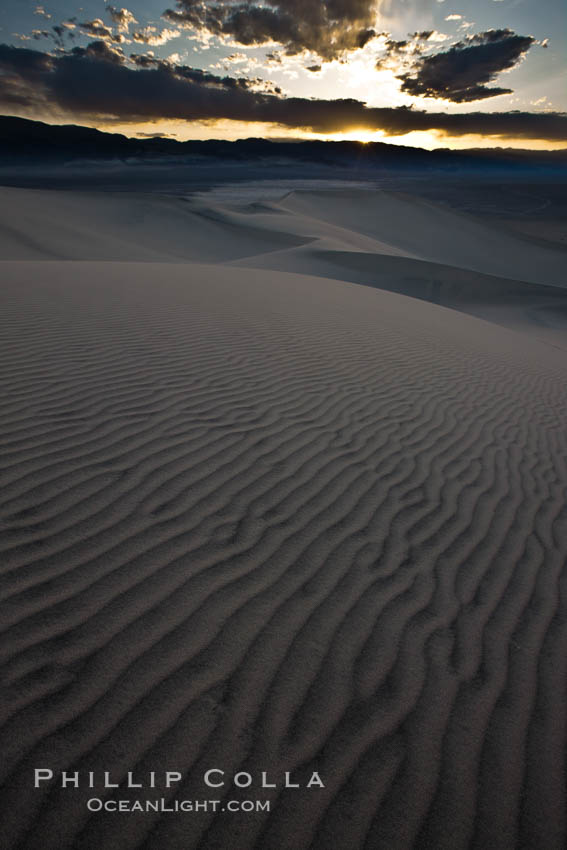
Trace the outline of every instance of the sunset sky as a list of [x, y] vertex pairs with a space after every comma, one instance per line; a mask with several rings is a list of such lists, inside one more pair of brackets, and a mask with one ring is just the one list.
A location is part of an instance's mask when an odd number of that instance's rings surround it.
[[567, 20], [563, 0], [385, 0], [167, 0], [133, 0], [126, 8], [99, 0], [84, 0], [82, 5], [60, 0], [39, 5], [28, 0], [4, 0], [0, 17], [0, 92], [2, 113], [62, 123], [77, 123], [134, 135], [161, 134], [180, 138], [241, 138], [250, 136], [378, 140], [430, 147], [511, 146], [529, 148], [567, 148]]

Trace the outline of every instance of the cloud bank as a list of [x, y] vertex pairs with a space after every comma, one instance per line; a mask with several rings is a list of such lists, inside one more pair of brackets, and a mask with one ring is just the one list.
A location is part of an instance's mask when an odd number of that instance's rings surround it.
[[95, 40], [87, 46], [54, 55], [30, 49], [0, 45], [0, 108], [9, 113], [64, 117], [73, 119], [138, 121], [165, 119], [196, 121], [225, 119], [247, 122], [273, 123], [287, 128], [324, 133], [333, 133], [352, 129], [381, 130], [390, 135], [401, 135], [415, 130], [436, 131], [455, 136], [467, 134], [567, 142], [567, 113], [547, 112], [510, 112], [451, 114], [418, 110], [413, 108], [372, 108], [355, 99], [326, 100], [284, 96], [268, 83], [242, 78], [222, 77], [149, 55], [127, 60], [118, 46]]
[[322, 60], [327, 61], [338, 58], [347, 51], [364, 47], [376, 34], [374, 27], [377, 15], [377, 0], [266, 0], [262, 2], [230, 0], [177, 0], [177, 8], [166, 10], [163, 17], [175, 25], [212, 35], [228, 37], [236, 43], [249, 46], [276, 43], [283, 45], [287, 55], [294, 55], [306, 50], [316, 53]]
[[453, 45], [449, 50], [431, 55], [418, 57], [410, 71], [398, 76], [402, 83], [402, 90], [413, 96], [440, 98], [458, 103], [479, 100], [513, 92], [510, 88], [488, 87], [488, 83], [493, 82], [499, 73], [514, 68], [536, 41], [532, 36], [520, 36], [507, 28], [479, 33]]

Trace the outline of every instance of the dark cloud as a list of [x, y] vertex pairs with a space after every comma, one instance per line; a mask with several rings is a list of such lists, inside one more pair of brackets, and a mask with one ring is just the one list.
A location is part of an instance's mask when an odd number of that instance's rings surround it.
[[216, 0], [177, 0], [177, 9], [166, 9], [164, 17], [174, 24], [219, 36], [228, 36], [241, 45], [260, 45], [274, 42], [284, 45], [287, 55], [294, 55], [306, 50], [316, 53], [324, 60], [334, 59], [349, 51], [361, 48], [375, 36], [376, 0], [265, 0], [261, 2], [255, 0], [220, 2]]
[[142, 120], [177, 119], [190, 121], [223, 119], [272, 123], [287, 127], [329, 133], [351, 129], [381, 130], [393, 135], [416, 130], [437, 130], [451, 135], [476, 134], [527, 139], [567, 140], [567, 113], [532, 112], [450, 114], [439, 112], [431, 113], [411, 108], [371, 108], [354, 99], [322, 100], [282, 96], [272, 89], [261, 90], [261, 81], [216, 76], [207, 72], [155, 58], [148, 54], [134, 61], [140, 67], [136, 67], [113, 45], [99, 41], [53, 56], [29, 49], [0, 45], [0, 108], [10, 112], [17, 106], [35, 116], [52, 114], [63, 115], [75, 119], [136, 121]]
[[402, 40], [394, 40], [389, 33], [379, 33], [386, 38], [384, 45], [385, 54], [377, 60], [376, 65], [377, 70], [389, 69], [398, 72], [402, 69], [412, 70], [415, 66], [416, 59], [428, 50], [430, 46], [427, 42], [433, 35], [440, 35], [434, 30], [410, 33], [407, 38]]
[[82, 32], [89, 36], [101, 39], [107, 39], [111, 40], [115, 38], [115, 36], [112, 29], [105, 24], [101, 19], [92, 19], [94, 20], [83, 22], [78, 24]]
[[[515, 67], [536, 40], [530, 36], [520, 36], [507, 28], [479, 33], [453, 45], [450, 49], [436, 54], [419, 56], [409, 71], [397, 76], [402, 82], [402, 90], [413, 96], [440, 98], [458, 103], [475, 101], [510, 93], [511, 89], [486, 85], [496, 80], [499, 73]], [[426, 32], [413, 34], [422, 38], [430, 36]]]
[[378, 59], [375, 66], [377, 70], [398, 70], [406, 58], [408, 53], [410, 54], [415, 52], [410, 42], [406, 40], [401, 40], [397, 41], [389, 38], [385, 43], [386, 54]]
[[275, 88], [271, 82], [265, 81], [260, 78], [238, 78], [227, 76], [221, 77], [204, 70], [174, 63], [166, 59], [157, 58], [152, 52], [143, 54], [132, 54], [128, 59], [138, 67], [147, 69], [151, 68], [184, 80], [202, 87], [226, 91], [241, 91], [261, 89], [265, 91], [279, 92], [279, 89]]
[[137, 137], [144, 139], [144, 138], [151, 139], [161, 139], [174, 138], [170, 134], [153, 132], [154, 133], [148, 132], [144, 132], [140, 131], [136, 133]]
[[69, 56], [79, 59], [83, 59], [96, 60], [109, 63], [116, 65], [122, 65], [126, 62], [126, 58], [121, 48], [109, 45], [106, 41], [93, 41], [86, 47], [76, 47], [71, 50]]
[[153, 51], [149, 51], [148, 53], [140, 54], [132, 53], [129, 57], [129, 61], [140, 68], [153, 68], [157, 67], [160, 61], [154, 55]]

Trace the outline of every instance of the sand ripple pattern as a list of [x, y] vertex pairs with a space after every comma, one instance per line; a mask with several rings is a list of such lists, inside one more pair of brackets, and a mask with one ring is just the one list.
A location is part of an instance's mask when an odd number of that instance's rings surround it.
[[[567, 659], [567, 434], [567, 369], [559, 351], [469, 316], [395, 294], [308, 276], [201, 265], [61, 262], [4, 264], [1, 352], [0, 571], [2, 812], [0, 847], [51, 850], [158, 850], [354, 850], [563, 848], [567, 841], [565, 775]], [[31, 788], [31, 770], [48, 765], [55, 770], [110, 771], [116, 776], [180, 769], [185, 780], [168, 798], [203, 799], [202, 773], [211, 767], [306, 779], [315, 770], [326, 781], [324, 790], [218, 790], [213, 798], [271, 799], [271, 813], [113, 816], [88, 813], [83, 792]], [[147, 792], [107, 793], [145, 800]]]

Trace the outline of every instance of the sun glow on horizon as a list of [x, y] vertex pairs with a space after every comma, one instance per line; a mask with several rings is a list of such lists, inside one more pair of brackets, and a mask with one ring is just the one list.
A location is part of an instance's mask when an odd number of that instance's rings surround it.
[[551, 142], [546, 140], [530, 139], [521, 139], [473, 134], [454, 136], [434, 131], [413, 131], [400, 135], [388, 135], [383, 131], [349, 130], [326, 135], [313, 135], [309, 137], [329, 141], [356, 141], [366, 144], [375, 142], [433, 150], [438, 148], [457, 149], [484, 148], [509, 148], [529, 150], [560, 150], [567, 149], [567, 142]]
[[[0, 87], [5, 89], [4, 111], [51, 124], [74, 124], [140, 139], [156, 136], [178, 141], [235, 140], [254, 137], [270, 140], [376, 143], [425, 149], [507, 148], [540, 151], [567, 150], [567, 96], [564, 84], [563, 18], [558, 9], [534, 10], [525, 3], [490, 3], [482, 10], [471, 0], [456, 12], [445, 2], [350, 0], [342, 6], [344, 17], [338, 20], [335, 3], [317, 0], [293, 6], [297, 26], [289, 27], [287, 4], [273, 0], [269, 17], [264, 16], [265, 0], [253, 0], [239, 5], [237, 16], [230, 0], [215, 0], [216, 25], [207, 15], [208, 1], [176, 0], [158, 23], [153, 0], [133, 2], [133, 11], [110, 4], [110, 0], [89, 0], [100, 7], [97, 14], [68, 18], [67, 2], [53, 2], [53, 10], [13, 3], [12, 37], [7, 41]], [[53, 18], [48, 30], [37, 30], [37, 15]], [[266, 29], [255, 29], [260, 14]]]
[[[334, 142], [349, 141], [363, 144], [380, 143], [431, 150], [441, 148], [460, 150], [474, 148], [505, 148], [541, 151], [567, 150], [567, 142], [470, 134], [458, 136], [451, 136], [440, 131], [412, 131], [404, 134], [390, 135], [384, 131], [353, 127], [330, 133], [316, 133], [307, 129], [297, 129], [269, 123], [236, 121], [226, 119], [190, 122], [171, 119], [144, 121], [97, 120], [66, 118], [62, 116], [37, 115], [33, 118], [52, 125], [76, 124], [108, 133], [117, 133], [132, 138], [162, 137], [182, 142], [194, 140], [199, 141], [224, 139], [230, 141], [252, 138], [261, 138], [274, 141], [306, 141], [313, 140]], [[20, 117], [32, 117], [24, 114]]]
[[105, 132], [121, 133], [130, 137], [146, 137], [150, 135], [159, 135], [181, 141], [223, 139], [231, 141], [249, 138], [262, 138], [281, 141], [314, 140], [335, 142], [349, 141], [367, 144], [375, 142], [430, 150], [438, 148], [458, 149], [477, 148], [509, 148], [531, 150], [567, 150], [567, 142], [470, 134], [459, 136], [452, 136], [436, 131], [413, 131], [398, 135], [388, 135], [384, 130], [370, 130], [363, 128], [351, 128], [331, 133], [317, 133], [304, 129], [294, 129], [273, 124], [224, 120], [195, 122], [190, 123], [172, 120], [140, 123], [95, 122], [88, 125]]

